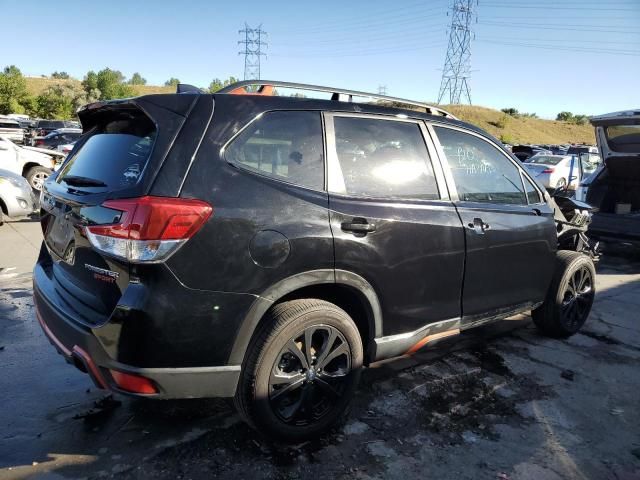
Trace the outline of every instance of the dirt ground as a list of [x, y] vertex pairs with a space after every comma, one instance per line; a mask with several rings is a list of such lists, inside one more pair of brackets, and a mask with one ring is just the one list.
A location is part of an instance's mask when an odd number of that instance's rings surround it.
[[365, 371], [347, 423], [321, 439], [294, 446], [272, 443], [245, 426], [225, 401], [144, 401], [108, 396], [94, 388], [89, 378], [64, 362], [45, 338], [34, 317], [29, 269], [37, 254], [38, 223], [20, 222], [0, 227], [0, 475], [0, 479], [42, 478], [49, 479], [74, 478], [186, 478], [262, 479], [333, 478], [367, 479], [400, 478], [552, 480], [559, 479], [640, 479], [640, 262], [623, 256], [604, 256], [598, 267], [598, 292], [592, 314], [582, 332], [567, 340], [550, 340], [539, 335], [525, 315], [465, 333], [455, 340], [445, 340], [414, 357], [385, 362]]

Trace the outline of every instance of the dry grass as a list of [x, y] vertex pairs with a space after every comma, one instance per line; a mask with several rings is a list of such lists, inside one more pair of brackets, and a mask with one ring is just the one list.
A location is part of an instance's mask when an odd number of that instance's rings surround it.
[[474, 106], [451, 105], [443, 108], [448, 110], [462, 120], [473, 124], [487, 131], [498, 138], [502, 138], [511, 142], [518, 143], [549, 144], [582, 143], [595, 144], [594, 128], [590, 125], [576, 125], [558, 121], [527, 118], [517, 118], [505, 116], [502, 112], [482, 107]]
[[[50, 86], [62, 83], [78, 84], [82, 83], [79, 80], [75, 79], [62, 80], [58, 79], [35, 77], [27, 77], [26, 79], [28, 92], [32, 95], [37, 95]], [[143, 85], [137, 85], [133, 87], [137, 95], [155, 94], [162, 93], [175, 93], [175, 87]]]

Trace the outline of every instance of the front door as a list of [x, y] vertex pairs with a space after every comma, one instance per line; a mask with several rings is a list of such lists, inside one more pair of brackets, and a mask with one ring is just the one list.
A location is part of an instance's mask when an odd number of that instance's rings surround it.
[[325, 114], [327, 135], [329, 204], [331, 225], [335, 247], [335, 268], [357, 273], [373, 286], [379, 298], [384, 319], [383, 336], [414, 331], [430, 323], [459, 318], [464, 262], [464, 233], [457, 213], [447, 194], [442, 171], [432, 146], [425, 138], [426, 129], [420, 121], [354, 114]]
[[467, 249], [462, 303], [463, 325], [470, 325], [518, 308], [527, 308], [544, 300], [553, 273], [557, 243], [553, 210], [542, 199], [541, 193], [528, 176], [508, 155], [487, 139], [475, 133], [442, 125], [430, 127], [438, 139], [438, 150], [448, 165], [447, 177], [456, 197], [454, 201], [464, 227]]

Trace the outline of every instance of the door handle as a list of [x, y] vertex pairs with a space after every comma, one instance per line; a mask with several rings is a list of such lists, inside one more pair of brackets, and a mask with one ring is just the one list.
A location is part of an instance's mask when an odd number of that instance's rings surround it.
[[490, 229], [490, 225], [482, 221], [483, 220], [479, 218], [475, 218], [474, 217], [473, 222], [468, 223], [468, 228], [473, 231], [477, 234], [481, 235], [485, 233], [485, 231]]
[[341, 230], [346, 231], [352, 232], [358, 234], [365, 234], [376, 230], [376, 226], [374, 223], [370, 223], [364, 218], [357, 217], [353, 218], [351, 222], [345, 222], [341, 223]]

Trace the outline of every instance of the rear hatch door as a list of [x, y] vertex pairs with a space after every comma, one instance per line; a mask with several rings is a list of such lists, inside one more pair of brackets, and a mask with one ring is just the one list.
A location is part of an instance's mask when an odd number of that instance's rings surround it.
[[103, 206], [109, 200], [135, 198], [145, 195], [151, 188], [153, 181], [184, 122], [195, 96], [159, 96], [89, 105], [80, 113], [84, 134], [61, 168], [45, 184], [41, 199], [41, 222], [48, 258], [38, 260], [49, 279], [47, 294], [78, 321], [91, 327], [106, 323], [130, 281], [130, 265], [126, 262], [93, 249], [86, 235], [86, 226], [119, 223], [124, 212]]

